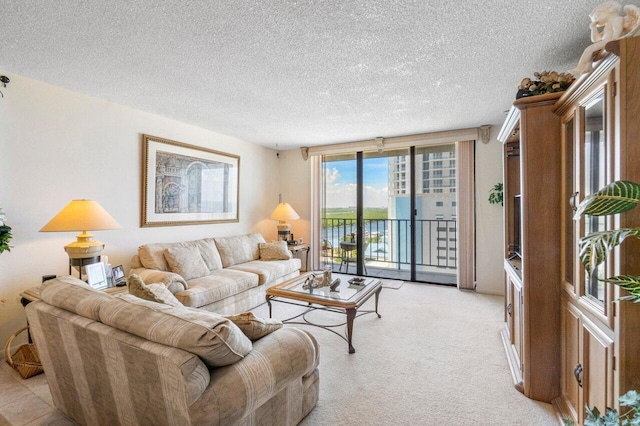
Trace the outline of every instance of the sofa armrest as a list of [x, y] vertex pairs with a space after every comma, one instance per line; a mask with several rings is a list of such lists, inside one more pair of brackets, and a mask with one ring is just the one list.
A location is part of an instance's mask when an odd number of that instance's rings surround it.
[[173, 294], [188, 289], [189, 287], [187, 283], [181, 275], [172, 272], [156, 270], [144, 268], [132, 268], [129, 274], [136, 274], [140, 276], [144, 282], [148, 284], [155, 283], [163, 283]]
[[265, 403], [294, 381], [311, 374], [316, 370], [319, 362], [319, 348], [317, 342], [310, 333], [300, 329], [287, 327], [278, 330], [253, 343], [253, 349], [243, 360], [231, 365], [211, 370], [211, 379], [209, 385], [200, 398], [188, 407], [194, 424], [234, 424]]

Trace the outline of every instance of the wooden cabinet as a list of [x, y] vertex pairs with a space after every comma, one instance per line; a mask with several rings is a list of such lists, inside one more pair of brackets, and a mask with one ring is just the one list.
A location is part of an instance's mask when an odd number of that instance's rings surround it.
[[620, 274], [640, 275], [640, 242], [627, 241], [614, 251], [607, 262], [591, 275], [587, 274], [578, 258], [578, 240], [593, 231], [640, 225], [640, 210], [634, 210], [615, 217], [584, 217], [573, 221], [575, 207], [587, 196], [615, 180], [640, 181], [640, 38], [630, 38], [607, 44], [607, 53], [591, 73], [580, 78], [564, 93], [555, 106], [555, 111], [561, 120], [561, 144], [562, 160], [560, 213], [561, 217], [561, 262], [559, 283], [562, 290], [561, 341], [561, 393], [553, 402], [561, 417], [570, 417], [580, 424], [584, 421], [584, 406], [597, 406], [603, 413], [605, 407], [619, 408], [617, 398], [631, 389], [640, 389], [640, 358], [636, 341], [640, 332], [640, 305], [616, 300], [624, 294], [617, 286], [606, 283], [601, 279]]
[[604, 414], [602, 407], [611, 407], [614, 402], [613, 389], [613, 340], [610, 335], [581, 313], [576, 306], [564, 299], [562, 309], [562, 357], [561, 396], [553, 400], [556, 407], [561, 414], [563, 418], [570, 418], [581, 424], [584, 420], [584, 409], [578, 409], [586, 405], [590, 407], [598, 406]]
[[498, 137], [503, 144], [505, 239], [504, 245], [505, 291], [505, 326], [502, 337], [516, 387], [527, 396], [537, 400], [549, 402], [560, 394], [560, 288], [557, 281], [560, 271], [560, 184], [561, 161], [560, 140], [560, 119], [552, 110], [560, 94], [553, 93], [516, 100], [511, 109]]
[[506, 281], [506, 285], [505, 292], [506, 296], [505, 317], [505, 328], [503, 331], [503, 341], [509, 357], [509, 362], [514, 382], [520, 391], [522, 391], [522, 359], [523, 337], [523, 323], [522, 319], [523, 315], [522, 296], [522, 282], [520, 278], [511, 267], [505, 267]]

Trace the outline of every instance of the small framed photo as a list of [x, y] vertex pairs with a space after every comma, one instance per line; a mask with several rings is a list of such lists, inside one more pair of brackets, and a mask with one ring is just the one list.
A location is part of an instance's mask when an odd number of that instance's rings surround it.
[[122, 265], [119, 265], [112, 268], [112, 273], [113, 283], [117, 283], [123, 280], [125, 276], [125, 273]]
[[90, 264], [85, 266], [85, 272], [87, 276], [87, 281], [89, 285], [95, 289], [104, 289], [108, 287], [108, 283], [104, 267], [104, 263], [98, 262], [99, 263]]

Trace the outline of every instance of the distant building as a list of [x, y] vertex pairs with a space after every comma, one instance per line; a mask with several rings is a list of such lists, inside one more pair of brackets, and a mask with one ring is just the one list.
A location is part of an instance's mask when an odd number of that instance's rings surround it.
[[[409, 179], [411, 175], [416, 176], [416, 219], [426, 221], [443, 221], [441, 222], [418, 222], [418, 230], [417, 263], [434, 264], [444, 267], [456, 267], [456, 225], [457, 215], [456, 182], [456, 167], [455, 145], [424, 148], [415, 154], [415, 174], [412, 170], [412, 166], [409, 155], [389, 157], [389, 196], [388, 219], [398, 219], [391, 232], [398, 238], [407, 239], [408, 226], [401, 221], [411, 219], [411, 205]], [[391, 243], [391, 257], [394, 262], [408, 263], [405, 246], [401, 244], [394, 250], [395, 245]]]

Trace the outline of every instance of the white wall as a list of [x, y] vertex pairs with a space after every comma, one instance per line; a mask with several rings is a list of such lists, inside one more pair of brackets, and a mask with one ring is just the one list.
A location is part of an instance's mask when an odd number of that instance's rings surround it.
[[[40, 284], [42, 274], [68, 274], [68, 258], [62, 246], [75, 240], [75, 233], [38, 233], [39, 229], [70, 201], [79, 198], [95, 199], [122, 225], [123, 230], [95, 231], [96, 239], [106, 243], [104, 254], [108, 255], [112, 265], [123, 264], [128, 273], [130, 260], [139, 245], [150, 242], [168, 242], [201, 238], [207, 236], [223, 236], [258, 231], [268, 239], [276, 239], [276, 222], [266, 219], [278, 202], [279, 164], [275, 151], [179, 122], [94, 98], [0, 70], [0, 74], [8, 76], [12, 82], [3, 90], [4, 98], [0, 98], [0, 207], [6, 211], [8, 224], [13, 228], [12, 252], [0, 254], [0, 342], [4, 343], [12, 333], [25, 324], [24, 310], [19, 303], [19, 292]], [[143, 133], [240, 155], [240, 223], [147, 228], [140, 228], [141, 188], [141, 137]], [[309, 218], [308, 212], [301, 206], [297, 211]]]
[[476, 243], [476, 272], [477, 292], [502, 295], [504, 291], [503, 258], [503, 229], [502, 220], [503, 208], [498, 205], [489, 204], [488, 199], [490, 189], [497, 183], [502, 182], [502, 145], [496, 139], [502, 123], [492, 126], [490, 141], [488, 144], [476, 143]]
[[[504, 291], [502, 261], [502, 237], [503, 233], [502, 220], [502, 207], [487, 203], [490, 188], [497, 183], [502, 181], [502, 154], [501, 145], [496, 139], [500, 126], [492, 126], [491, 139], [488, 144], [476, 143], [476, 237], [477, 241], [476, 270], [477, 292], [502, 295]], [[297, 236], [309, 241], [310, 226], [309, 219], [311, 214], [310, 199], [311, 162], [302, 160], [299, 150], [280, 151], [280, 160], [283, 172], [281, 185], [283, 196], [293, 206], [303, 219], [292, 222], [292, 232]]]
[[290, 204], [296, 211], [300, 215], [300, 219], [290, 222], [291, 227], [291, 231], [296, 239], [302, 238], [306, 242], [310, 242], [311, 194], [311, 162], [303, 160], [299, 149], [294, 150], [280, 151], [279, 156], [279, 161], [281, 173], [280, 189], [284, 200]]

